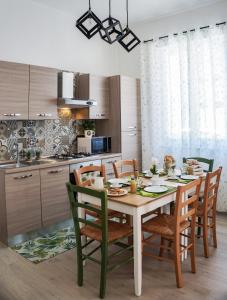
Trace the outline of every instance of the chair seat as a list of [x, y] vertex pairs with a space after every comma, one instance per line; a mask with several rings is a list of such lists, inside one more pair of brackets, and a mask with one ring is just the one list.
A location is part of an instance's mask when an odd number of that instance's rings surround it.
[[[119, 239], [126, 237], [132, 234], [133, 230], [132, 229], [129, 225], [125, 224], [121, 224], [117, 222], [112, 221], [108, 221], [108, 242], [112, 242]], [[89, 225], [85, 225], [82, 229], [81, 227], [81, 234], [91, 238], [97, 241], [102, 241], [102, 232], [100, 229], [96, 228], [93, 227]], [[98, 220], [93, 223], [100, 224], [100, 220]]]
[[[174, 231], [175, 225], [175, 217], [171, 215], [163, 214], [160, 215], [150, 220], [149, 220], [143, 224], [142, 229], [143, 227], [143, 231], [158, 234], [164, 236], [170, 237], [170, 238], [174, 236], [175, 230]], [[188, 221], [183, 221], [181, 224], [180, 228], [180, 232], [184, 231], [184, 230], [190, 226], [190, 222]]]

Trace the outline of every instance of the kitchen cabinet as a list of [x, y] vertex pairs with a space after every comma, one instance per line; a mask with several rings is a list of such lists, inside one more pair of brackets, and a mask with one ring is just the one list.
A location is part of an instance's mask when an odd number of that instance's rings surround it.
[[42, 220], [43, 226], [47, 226], [66, 219], [70, 218], [70, 206], [67, 193], [66, 184], [69, 180], [69, 166], [52, 167], [45, 169], [40, 170], [41, 184], [41, 192], [42, 214]]
[[5, 196], [6, 210], [7, 228], [8, 236], [12, 236], [17, 234], [26, 232], [41, 228], [41, 211], [40, 188], [40, 181], [39, 170], [23, 172], [12, 174], [7, 174], [5, 177]]
[[21, 120], [28, 119], [28, 105], [29, 83], [29, 65], [8, 62], [0, 61], [0, 120], [20, 119]]
[[140, 103], [141, 99], [140, 94], [140, 81], [141, 80], [125, 76], [113, 76], [109, 78], [110, 96], [110, 114], [108, 120], [96, 121], [96, 135], [104, 135], [111, 136], [112, 140], [112, 152], [118, 152], [122, 153], [122, 159], [136, 159], [138, 162], [139, 168], [141, 168], [142, 153], [141, 138], [141, 112]]
[[29, 104], [29, 119], [33, 120], [46, 119], [55, 119], [58, 117], [57, 110], [57, 96], [58, 98], [57, 90], [57, 86], [58, 70], [50, 68], [36, 66], [30, 65], [30, 81]]
[[115, 156], [117, 157], [105, 158], [107, 159], [102, 159], [102, 164], [105, 165], [106, 170], [106, 174], [107, 180], [115, 177], [113, 166], [113, 163], [118, 161], [122, 159], [122, 157], [120, 156]]
[[140, 131], [141, 129], [141, 121], [140, 98], [140, 81], [137, 79], [129, 77], [121, 76], [119, 80], [120, 89], [121, 109], [121, 131], [131, 131], [131, 130], [135, 131]]
[[92, 106], [88, 108], [81, 110], [85, 114], [81, 114], [81, 118], [98, 119], [108, 119], [109, 117], [109, 81], [107, 77], [103, 76], [94, 75], [88, 74], [84, 74], [79, 76], [78, 85], [78, 95], [79, 99], [89, 100], [87, 99], [96, 100], [97, 102], [97, 106]]

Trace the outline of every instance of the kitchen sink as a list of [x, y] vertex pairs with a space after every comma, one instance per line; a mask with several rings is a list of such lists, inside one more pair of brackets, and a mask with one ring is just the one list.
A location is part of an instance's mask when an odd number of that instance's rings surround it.
[[0, 169], [17, 168], [25, 167], [30, 166], [40, 165], [50, 163], [54, 163], [55, 161], [56, 160], [44, 159], [40, 159], [42, 160], [25, 161], [24, 161], [18, 165], [15, 162], [3, 164], [0, 164]]
[[8, 168], [15, 168], [26, 167], [26, 165], [22, 163], [21, 162], [18, 166], [14, 161], [13, 163], [1, 164], [0, 165], [0, 169], [3, 168], [3, 169]]
[[55, 161], [56, 160], [44, 159], [39, 159], [41, 160], [26, 161], [22, 163], [26, 165], [26, 166], [41, 165], [41, 164], [54, 163]]

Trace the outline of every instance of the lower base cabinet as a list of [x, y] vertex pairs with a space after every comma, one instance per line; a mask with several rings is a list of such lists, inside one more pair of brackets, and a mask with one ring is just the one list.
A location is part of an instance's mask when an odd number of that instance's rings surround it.
[[38, 170], [28, 172], [23, 172], [12, 174], [7, 174], [5, 177], [6, 216], [7, 222], [7, 228], [8, 236], [13, 236], [17, 234], [23, 233], [37, 229], [41, 228], [42, 224], [41, 219], [41, 210], [40, 187], [40, 175]]
[[115, 175], [113, 167], [113, 163], [118, 161], [121, 160], [121, 156], [117, 156], [117, 157], [108, 158], [106, 159], [102, 159], [102, 164], [105, 165], [106, 171], [106, 178], [107, 180], [111, 179], [115, 177]]
[[67, 191], [65, 183], [69, 181], [69, 166], [63, 166], [61, 167], [51, 168], [40, 170], [41, 186], [41, 192], [42, 214], [42, 220], [43, 226], [47, 226], [66, 219], [70, 217], [70, 208]]

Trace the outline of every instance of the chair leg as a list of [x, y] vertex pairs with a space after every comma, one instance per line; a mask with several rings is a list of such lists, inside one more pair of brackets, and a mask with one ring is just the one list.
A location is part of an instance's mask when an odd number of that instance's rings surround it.
[[190, 250], [192, 251], [190, 251], [191, 263], [191, 271], [192, 273], [196, 273], [196, 269], [195, 256], [195, 229], [194, 231], [192, 230], [191, 236], [191, 240], [192, 246]]
[[217, 247], [217, 241], [216, 226], [216, 210], [215, 212], [213, 208], [212, 216], [213, 226], [212, 230], [213, 240], [213, 244], [216, 249]]
[[159, 252], [159, 256], [162, 257], [163, 256], [164, 248], [162, 247], [161, 246], [164, 246], [165, 240], [163, 237], [161, 237], [160, 248]]
[[[197, 238], [199, 239], [201, 236], [201, 228], [202, 227], [198, 226], [197, 231]], [[202, 224], [201, 223], [201, 217], [198, 217], [198, 225]]]
[[203, 241], [204, 251], [204, 255], [207, 259], [209, 257], [209, 253], [208, 238], [208, 231], [207, 216], [204, 216], [203, 223]]
[[82, 252], [81, 241], [81, 237], [78, 237], [80, 238], [76, 240], [78, 241], [77, 248], [77, 280], [78, 286], [83, 286], [83, 265]]
[[179, 239], [178, 241], [174, 241], [175, 255], [175, 266], [176, 280], [177, 286], [178, 288], [182, 288], [183, 286], [183, 281], [181, 267], [181, 259], [180, 250], [180, 246]]
[[106, 286], [107, 268], [107, 245], [103, 243], [102, 242], [101, 249], [101, 270], [100, 287], [100, 298], [104, 299], [106, 291]]

